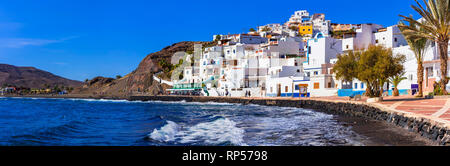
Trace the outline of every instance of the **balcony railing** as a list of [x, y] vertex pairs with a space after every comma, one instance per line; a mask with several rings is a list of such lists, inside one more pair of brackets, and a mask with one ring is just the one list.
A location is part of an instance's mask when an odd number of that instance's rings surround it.
[[173, 89], [202, 89], [202, 84], [200, 83], [189, 83], [187, 84], [175, 84], [173, 87]]

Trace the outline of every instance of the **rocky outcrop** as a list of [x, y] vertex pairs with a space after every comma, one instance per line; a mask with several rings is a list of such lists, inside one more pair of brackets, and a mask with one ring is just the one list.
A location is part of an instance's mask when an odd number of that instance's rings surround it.
[[96, 77], [94, 78], [86, 83], [88, 84], [86, 85], [91, 86], [103, 86], [113, 83], [114, 79], [112, 78], [98, 77]]
[[89, 93], [102, 94], [112, 96], [129, 96], [133, 94], [142, 94], [153, 95], [164, 94], [166, 89], [170, 88], [170, 86], [163, 84], [161, 84], [153, 79], [153, 74], [158, 73], [163, 73], [163, 67], [158, 63], [161, 61], [170, 62], [172, 56], [176, 53], [181, 51], [188, 52], [193, 52], [195, 44], [211, 45], [213, 42], [180, 42], [164, 48], [160, 51], [147, 55], [140, 63], [138, 67], [134, 71], [120, 79], [114, 80], [110, 83], [106, 84], [103, 86], [93, 86], [89, 85], [83, 88], [78, 89], [78, 93]]

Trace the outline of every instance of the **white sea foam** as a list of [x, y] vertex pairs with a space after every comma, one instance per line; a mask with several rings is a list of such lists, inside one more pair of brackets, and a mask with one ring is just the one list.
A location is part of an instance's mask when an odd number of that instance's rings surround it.
[[69, 98], [65, 100], [79, 101], [100, 101], [97, 99], [89, 99], [75, 98]]
[[239, 105], [235, 103], [223, 103], [208, 101], [210, 102], [188, 102], [185, 104], [198, 105]]
[[174, 141], [176, 135], [177, 135], [179, 126], [174, 122], [170, 121], [167, 121], [167, 124], [160, 129], [159, 130], [155, 129], [154, 130], [150, 135], [150, 138], [160, 141], [165, 141], [169, 142], [170, 141]]
[[[21, 97], [12, 97], [15, 98], [19, 98], [37, 100], [51, 99], [54, 100], [65, 100], [78, 101], [97, 102], [105, 102], [124, 103], [155, 103], [174, 104], [193, 105], [215, 105], [219, 106], [234, 105], [241, 105], [238, 103], [230, 103], [210, 102], [187, 102], [186, 100], [176, 101], [161, 101], [157, 100], [147, 101], [142, 101], [138, 100], [134, 101], [125, 100], [105, 99], [99, 99], [79, 98], [49, 98]], [[4, 97], [2, 98], [6, 98], [8, 97]]]
[[149, 101], [142, 101], [140, 102], [151, 103], [156, 103], [171, 104], [181, 104], [188, 103], [184, 100], [180, 101], [162, 101], [156, 100], [153, 100]]
[[212, 102], [188, 102], [184, 100], [180, 101], [165, 101], [154, 100], [150, 101], [144, 101], [147, 103], [158, 103], [171, 104], [175, 104], [192, 105], [215, 105], [219, 106], [232, 105], [239, 105], [239, 103], [228, 103]]
[[80, 101], [97, 102], [105, 102], [122, 103], [143, 103], [143, 101], [136, 101], [122, 100], [106, 99], [90, 99], [74, 98], [68, 98], [64, 100]]
[[200, 123], [196, 125], [190, 127], [182, 128], [177, 124], [169, 120], [166, 125], [159, 129], [155, 129], [149, 136], [151, 138], [158, 141], [165, 142], [171, 142], [175, 141], [184, 144], [189, 143], [193, 143], [203, 141], [202, 144], [215, 145], [228, 142], [232, 143], [234, 145], [239, 145], [241, 146], [246, 145], [243, 140], [244, 130], [236, 127], [236, 123], [226, 118], [222, 118], [211, 122]]

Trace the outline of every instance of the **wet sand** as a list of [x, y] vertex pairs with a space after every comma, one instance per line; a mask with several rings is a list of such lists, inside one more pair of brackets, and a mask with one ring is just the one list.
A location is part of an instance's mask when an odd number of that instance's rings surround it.
[[438, 146], [438, 143], [425, 138], [416, 133], [411, 132], [406, 129], [390, 124], [386, 122], [374, 120], [370, 120], [363, 118], [346, 116], [344, 115], [339, 115], [335, 117], [342, 125], [351, 127], [354, 132], [364, 137], [360, 141], [366, 146]]

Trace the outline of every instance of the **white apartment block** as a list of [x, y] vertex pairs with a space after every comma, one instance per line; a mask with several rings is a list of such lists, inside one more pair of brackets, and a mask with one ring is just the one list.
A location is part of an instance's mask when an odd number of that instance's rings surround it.
[[[219, 44], [222, 45], [234, 45], [238, 43], [243, 44], [261, 44], [267, 42], [267, 39], [257, 34], [235, 34], [231, 35], [220, 35], [220, 39]], [[214, 35], [213, 38], [214, 41], [216, 39], [218, 35]]]
[[286, 24], [288, 27], [293, 25], [297, 25], [304, 22], [310, 21], [311, 18], [309, 12], [305, 10], [300, 10], [302, 11], [297, 11], [291, 16], [289, 20]]
[[375, 32], [382, 27], [381, 25], [373, 24], [361, 24], [361, 25], [357, 27], [353, 33], [344, 34], [342, 38], [342, 49], [343, 51], [367, 49], [369, 45], [374, 44], [374, 41], [376, 41], [374, 33]]
[[331, 72], [331, 64], [332, 60], [337, 58], [338, 55], [342, 53], [342, 40], [336, 39], [330, 37], [326, 37], [319, 33], [312, 39], [308, 40], [307, 47], [307, 58], [303, 65], [306, 76], [310, 78], [308, 89], [312, 97], [325, 96], [331, 96], [336, 95], [337, 91], [336, 82]]
[[[266, 36], [268, 34], [276, 34], [281, 35], [283, 31], [283, 26], [280, 24], [266, 24], [268, 25], [260, 26], [258, 28], [258, 34], [259, 32], [261, 36]], [[269, 30], [270, 31], [265, 31], [265, 30]]]
[[314, 14], [312, 17], [313, 31], [313, 35], [318, 34], [316, 33], [321, 33], [325, 36], [328, 36], [331, 29], [331, 21], [325, 19], [325, 14]]
[[375, 41], [374, 44], [377, 45], [381, 45], [387, 48], [394, 48], [403, 46], [407, 46], [408, 44], [401, 33], [400, 29], [396, 26], [392, 26], [385, 28], [381, 28], [375, 33], [374, 34]]
[[[434, 82], [440, 82], [440, 60], [438, 50], [436, 46], [435, 42], [429, 42], [429, 43], [425, 51], [424, 62], [423, 61], [424, 73], [423, 88], [425, 96], [428, 92], [432, 92], [434, 88], [433, 86]], [[405, 71], [406, 72], [404, 76], [408, 79], [401, 82], [398, 88], [401, 90], [406, 91], [410, 90], [413, 91], [417, 91], [418, 86], [417, 85], [418, 81], [417, 74], [417, 66], [418, 68], [417, 61], [415, 55], [408, 45], [402, 46], [393, 48], [394, 55], [406, 55], [406, 62], [404, 63]], [[447, 90], [450, 90], [450, 84], [447, 84]], [[446, 71], [450, 73], [450, 70]], [[448, 54], [450, 55], [450, 51]], [[389, 88], [393, 88], [392, 86]]]

